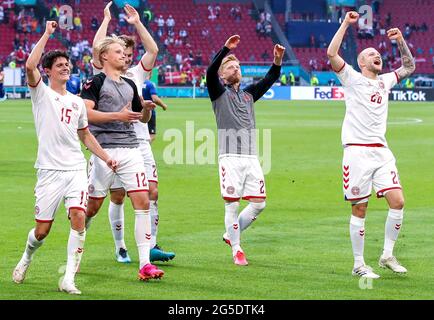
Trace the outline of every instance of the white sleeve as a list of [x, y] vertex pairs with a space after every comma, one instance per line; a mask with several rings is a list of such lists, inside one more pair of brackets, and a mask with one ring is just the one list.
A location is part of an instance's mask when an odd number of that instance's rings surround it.
[[382, 80], [383, 79], [385, 86], [386, 89], [389, 90], [395, 86], [399, 81], [397, 73], [394, 71], [392, 72], [391, 72], [381, 75]]
[[81, 107], [81, 111], [78, 122], [78, 130], [84, 129], [88, 127], [88, 121], [87, 114], [87, 110], [84, 102], [83, 99], [79, 98], [79, 103]]
[[29, 84], [28, 85], [30, 92], [31, 100], [33, 104], [33, 106], [36, 106], [43, 105], [43, 101], [45, 96], [46, 96], [48, 89], [47, 85], [42, 81], [42, 75], [35, 86], [33, 86]]
[[335, 72], [343, 87], [344, 86], [348, 86], [355, 82], [360, 76], [360, 73], [354, 70], [351, 66], [346, 63], [345, 62], [341, 69], [336, 72]]
[[[143, 85], [144, 81], [150, 77], [150, 73], [152, 70], [153, 69], [149, 70], [145, 69], [142, 62], [140, 60], [140, 63], [130, 69], [129, 71], [133, 73], [135, 79]], [[139, 93], [140, 95], [142, 94], [140, 93]]]

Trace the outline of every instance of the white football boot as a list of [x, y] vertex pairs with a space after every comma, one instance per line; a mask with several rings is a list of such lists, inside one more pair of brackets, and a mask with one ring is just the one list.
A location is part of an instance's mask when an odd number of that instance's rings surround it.
[[28, 262], [26, 262], [22, 260], [20, 260], [15, 268], [13, 272], [12, 279], [15, 283], [22, 284], [25, 279], [26, 274], [27, 270], [30, 265], [30, 261]]
[[361, 266], [353, 269], [352, 274], [354, 276], [358, 276], [364, 278], [377, 279], [381, 277], [378, 274], [374, 273], [372, 267], [371, 267], [367, 265], [363, 265]]
[[403, 274], [407, 273], [407, 269], [401, 265], [394, 255], [388, 258], [383, 259], [385, 258], [380, 257], [379, 262], [379, 266], [382, 268], [386, 268], [390, 269], [394, 272], [396, 273]]

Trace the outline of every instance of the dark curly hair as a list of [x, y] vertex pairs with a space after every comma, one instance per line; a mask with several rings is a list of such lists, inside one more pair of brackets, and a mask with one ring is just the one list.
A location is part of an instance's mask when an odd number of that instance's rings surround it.
[[69, 62], [69, 57], [67, 53], [59, 50], [54, 50], [47, 52], [42, 58], [42, 67], [45, 68], [51, 69], [53, 67], [52, 66], [57, 58], [62, 57], [66, 58]]

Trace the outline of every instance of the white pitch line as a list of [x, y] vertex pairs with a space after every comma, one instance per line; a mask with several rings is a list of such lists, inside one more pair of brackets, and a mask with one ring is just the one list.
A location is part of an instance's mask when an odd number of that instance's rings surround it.
[[411, 124], [415, 124], [422, 123], [423, 121], [422, 119], [414, 118], [410, 118], [408, 119], [400, 120], [396, 120], [388, 121], [388, 124], [397, 125]]

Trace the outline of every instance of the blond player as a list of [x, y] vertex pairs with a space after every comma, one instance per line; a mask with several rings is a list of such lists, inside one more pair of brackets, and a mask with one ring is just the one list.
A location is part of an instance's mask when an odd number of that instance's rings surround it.
[[37, 66], [49, 37], [55, 30], [57, 23], [49, 20], [46, 25], [46, 31], [31, 53], [26, 63], [27, 78], [30, 91], [38, 141], [38, 154], [35, 166], [38, 170], [37, 175], [38, 179], [35, 189], [36, 204], [35, 211], [36, 227], [29, 232], [25, 252], [13, 272], [13, 282], [22, 283], [35, 252], [43, 243], [50, 230], [54, 220], [55, 214], [63, 200], [71, 223], [71, 227], [67, 249], [67, 265], [64, 279], [59, 285], [59, 289], [71, 294], [82, 294], [74, 284], [75, 272], [82, 256], [86, 233], [85, 228], [85, 215], [87, 199], [87, 187], [86, 160], [81, 150], [80, 139], [90, 151], [98, 157], [112, 170], [116, 169], [117, 164], [102, 148], [88, 129], [86, 108], [82, 99], [66, 91], [66, 84], [70, 76], [69, 57], [64, 53], [57, 50], [47, 52], [42, 59], [42, 65], [50, 81], [50, 87], [45, 85]]
[[414, 72], [415, 66], [411, 53], [398, 28], [392, 28], [386, 32], [390, 40], [396, 40], [401, 56], [402, 66], [393, 72], [382, 74], [382, 61], [380, 53], [375, 48], [365, 48], [359, 55], [357, 60], [361, 73], [357, 72], [340, 57], [338, 52], [347, 28], [358, 21], [358, 12], [348, 12], [343, 22], [328, 47], [327, 55], [344, 88], [346, 111], [342, 129], [342, 143], [344, 148], [343, 165], [343, 189], [346, 200], [352, 203], [352, 215], [350, 221], [350, 234], [354, 257], [353, 275], [369, 278], [380, 278], [370, 266], [366, 265], [363, 257], [365, 230], [365, 218], [369, 199], [373, 187], [378, 197], [385, 197], [389, 206], [389, 210], [385, 226], [385, 238], [383, 252], [379, 260], [379, 267], [388, 268], [398, 273], [408, 272], [393, 255], [393, 249], [402, 225], [403, 216], [404, 198], [394, 157], [388, 146], [385, 138], [388, 109], [388, 94], [390, 89], [400, 81]]
[[[232, 249], [233, 262], [237, 265], [244, 266], [249, 265], [242, 247], [240, 236], [242, 231], [246, 230], [265, 208], [266, 191], [264, 175], [257, 156], [256, 143], [256, 123], [254, 107], [254, 103], [262, 97], [279, 77], [285, 48], [277, 43], [274, 48], [274, 57], [272, 65], [263, 79], [243, 89], [240, 87], [242, 76], [239, 61], [233, 54], [228, 55], [229, 52], [237, 47], [240, 41], [240, 35], [232, 35], [225, 43], [222, 49], [216, 54], [207, 70], [206, 78], [209, 94], [216, 120], [218, 131], [220, 188], [222, 197], [225, 201], [225, 223], [226, 231], [222, 238]], [[241, 198], [250, 202], [238, 215]]]
[[[132, 37], [124, 35], [119, 36], [125, 43], [125, 64], [123, 72], [123, 76], [134, 81], [138, 91], [139, 95], [142, 95], [142, 90], [145, 80], [149, 78], [158, 53], [158, 49], [157, 45], [147, 30], [141, 22], [139, 15], [135, 9], [130, 5], [126, 5], [124, 9], [127, 16], [127, 22], [135, 27], [143, 45], [146, 51], [137, 65], [132, 66], [133, 62], [135, 42]], [[167, 261], [175, 258], [175, 253], [163, 251], [156, 243], [159, 219], [158, 208], [158, 174], [156, 165], [150, 143], [151, 139], [148, 129], [147, 123], [137, 122], [134, 127], [146, 170], [146, 176], [149, 182], [150, 213], [151, 217], [151, 240], [150, 261]], [[117, 178], [110, 188], [109, 218], [115, 245], [115, 255], [118, 262], [127, 263], [131, 262], [124, 239], [124, 207], [125, 191]], [[104, 18], [97, 32], [93, 41], [93, 59], [92, 63], [94, 76], [102, 71], [101, 61], [98, 58], [98, 53], [96, 49], [98, 43], [106, 36], [109, 23], [111, 19], [110, 8], [112, 2], [109, 2], [104, 9]], [[154, 103], [159, 104], [159, 99]]]

